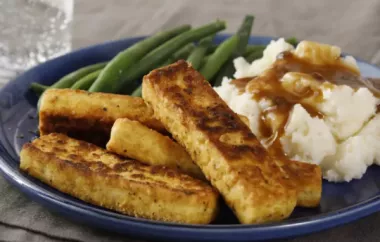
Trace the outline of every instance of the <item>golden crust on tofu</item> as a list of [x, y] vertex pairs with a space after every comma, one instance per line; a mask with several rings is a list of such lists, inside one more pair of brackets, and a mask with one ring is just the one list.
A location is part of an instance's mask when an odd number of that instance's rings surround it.
[[197, 224], [206, 224], [213, 220], [217, 211], [218, 194], [214, 189], [205, 183], [171, 169], [163, 167], [145, 165], [132, 160], [124, 160], [96, 146], [86, 142], [73, 139], [61, 134], [52, 133], [24, 145], [20, 155], [21, 159], [20, 168], [26, 172], [53, 187], [63, 192], [76, 197], [84, 201], [110, 209], [132, 216], [164, 221]]
[[290, 215], [296, 205], [297, 199], [297, 191], [289, 187], [281, 174], [281, 170], [270, 155], [239, 117], [227, 106], [201, 74], [196, 71], [184, 61], [179, 61], [174, 64], [151, 72], [143, 78], [143, 98], [154, 110], [155, 115], [179, 143], [183, 145], [211, 183], [223, 196], [228, 206], [234, 211], [241, 223], [248, 224], [282, 220]]
[[[321, 169], [318, 165], [301, 162], [290, 160], [282, 155], [274, 160], [280, 168], [283, 176], [282, 180], [286, 182], [287, 186], [297, 190], [297, 206], [306, 207], [315, 207], [319, 206], [322, 193], [322, 173]], [[278, 152], [271, 146], [268, 151], [274, 157], [278, 156]], [[239, 115], [240, 119], [249, 127], [249, 119], [242, 115]]]
[[317, 207], [319, 206], [322, 193], [322, 174], [321, 169], [319, 166], [302, 162], [290, 160], [285, 160], [277, 159], [276, 162], [281, 168], [286, 179], [289, 179], [289, 186], [294, 187], [297, 191], [297, 206], [306, 207]]
[[199, 167], [191, 160], [191, 158], [185, 149], [177, 143], [168, 137], [161, 134], [147, 127], [136, 121], [124, 118], [122, 119], [117, 119], [112, 128], [111, 133], [111, 137], [106, 147], [110, 151], [120, 155], [134, 159], [149, 165], [157, 165], [180, 169], [183, 172], [196, 178], [205, 179], [203, 174]]
[[239, 115], [238, 113], [238, 115], [243, 122], [243, 123], [249, 127], [249, 120], [246, 116], [242, 115]]
[[164, 130], [162, 124], [153, 118], [153, 111], [145, 103], [141, 98], [124, 95], [109, 94], [103, 93], [92, 93], [80, 90], [62, 89], [49, 89], [43, 94], [39, 112], [39, 128], [41, 136], [51, 133], [64, 133], [71, 137], [76, 138], [104, 146], [109, 139], [112, 126], [116, 119], [121, 118], [128, 118], [132, 120], [136, 120], [153, 129], [163, 132]]
[[[314, 164], [310, 164], [302, 162], [294, 161], [289, 160], [283, 153], [282, 149], [278, 145], [268, 147], [268, 151], [275, 159], [276, 164], [281, 168], [283, 179], [288, 181], [286, 185], [297, 190], [298, 197], [297, 200], [297, 206], [308, 207], [315, 207], [319, 205], [322, 193], [322, 175], [321, 168]], [[244, 89], [247, 84], [250, 92], [254, 93], [258, 90], [271, 90], [272, 93], [276, 93], [276, 86], [272, 86], [270, 81], [269, 83], [266, 79], [243, 78], [234, 80], [235, 85]], [[277, 111], [275, 119], [267, 117], [265, 122], [269, 123], [273, 133], [280, 129], [281, 125], [286, 124], [288, 113], [278, 112]], [[249, 121], [246, 117], [239, 115], [243, 122], [249, 127]], [[280, 99], [276, 100], [279, 102]]]
[[322, 172], [320, 167], [316, 165], [297, 161], [291, 160], [284, 156], [277, 156], [275, 150], [274, 152], [270, 147], [269, 152], [274, 157], [276, 157], [275, 162], [280, 167], [281, 171], [281, 178], [287, 186], [293, 189], [297, 189], [297, 206], [306, 207], [315, 207], [319, 206], [322, 193]]

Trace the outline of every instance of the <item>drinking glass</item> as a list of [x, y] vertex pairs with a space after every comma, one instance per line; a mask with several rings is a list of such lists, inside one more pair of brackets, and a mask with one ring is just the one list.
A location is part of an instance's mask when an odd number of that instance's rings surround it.
[[71, 24], [73, 16], [73, 0], [0, 0], [0, 87], [20, 73], [31, 67], [43, 62], [49, 59], [63, 54], [67, 52], [71, 49]]

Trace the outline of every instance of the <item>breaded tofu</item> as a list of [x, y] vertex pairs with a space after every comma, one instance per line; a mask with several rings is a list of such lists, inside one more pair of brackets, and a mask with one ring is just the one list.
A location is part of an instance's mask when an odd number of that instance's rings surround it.
[[[297, 190], [297, 206], [306, 207], [315, 207], [319, 206], [322, 193], [322, 173], [321, 169], [318, 165], [312, 164], [297, 161], [289, 160], [286, 156], [277, 157], [278, 153], [273, 147], [269, 147], [269, 152], [272, 156], [276, 157], [275, 162], [280, 168], [283, 176], [282, 180], [286, 182], [287, 186]], [[240, 119], [249, 127], [249, 119], [242, 115], [239, 115]]]
[[153, 109], [155, 115], [179, 143], [184, 146], [192, 158], [197, 164], [211, 183], [222, 195], [227, 204], [234, 212], [242, 224], [253, 224], [281, 220], [288, 217], [292, 212], [297, 202], [297, 189], [290, 188], [284, 180], [280, 168], [271, 156], [240, 118], [227, 105], [218, 95], [200, 73], [196, 72], [186, 61], [179, 61], [169, 66], [154, 70], [143, 78], [143, 98]]
[[152, 165], [160, 165], [179, 169], [185, 173], [199, 179], [205, 179], [203, 174], [199, 167], [194, 163], [185, 149], [170, 138], [159, 133], [141, 124], [140, 122], [124, 118], [122, 119], [117, 119], [112, 128], [110, 139], [106, 146], [107, 150], [125, 157], [135, 159], [145, 164]]
[[288, 180], [288, 186], [297, 189], [297, 206], [306, 207], [310, 207], [310, 208], [319, 206], [322, 193], [322, 173], [321, 169], [318, 165], [301, 162], [287, 159], [282, 159], [276, 158], [276, 163], [281, 169], [285, 180]]
[[116, 119], [121, 118], [128, 118], [132, 120], [136, 120], [147, 126], [160, 132], [164, 132], [164, 126], [153, 117], [153, 111], [145, 103], [141, 98], [124, 95], [109, 94], [103, 93], [92, 93], [80, 90], [62, 89], [49, 89], [43, 94], [40, 106], [39, 115], [39, 128], [41, 136], [51, 133], [63, 133], [71, 137], [94, 143], [104, 147], [106, 143], [109, 139], [112, 126]]
[[213, 220], [218, 210], [218, 194], [212, 187], [205, 183], [172, 169], [158, 166], [148, 166], [135, 161], [122, 159], [116, 155], [109, 153], [105, 150], [92, 144], [70, 138], [62, 134], [51, 133], [24, 145], [20, 155], [20, 169], [62, 192], [69, 194], [84, 201], [132, 216], [156, 220], [194, 224], [207, 224]]
[[249, 127], [249, 120], [246, 116], [242, 115], [239, 115], [238, 113], [238, 115], [243, 122], [243, 123]]

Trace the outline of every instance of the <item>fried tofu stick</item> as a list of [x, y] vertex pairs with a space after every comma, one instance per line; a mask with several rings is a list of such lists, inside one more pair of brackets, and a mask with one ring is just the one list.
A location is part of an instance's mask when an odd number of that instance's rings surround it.
[[[277, 157], [275, 160], [276, 164], [280, 167], [283, 175], [283, 180], [288, 187], [293, 188], [297, 190], [297, 206], [306, 207], [317, 207], [319, 206], [322, 193], [322, 173], [321, 169], [318, 165], [312, 164], [291, 160], [286, 157]], [[276, 152], [269, 150], [269, 153], [276, 157]]]
[[184, 61], [179, 61], [167, 67], [154, 70], [144, 77], [143, 84], [143, 98], [153, 109], [156, 117], [163, 123], [166, 128], [181, 145], [185, 147], [192, 158], [202, 170], [206, 177], [211, 183], [222, 195], [227, 204], [234, 212], [241, 223], [251, 224], [282, 220], [291, 214], [297, 202], [297, 190], [288, 187], [285, 182], [280, 181], [283, 177], [280, 169], [273, 159], [249, 129], [231, 109], [227, 106], [201, 74], [196, 71]]
[[[286, 182], [287, 186], [293, 189], [297, 189], [297, 206], [306, 207], [315, 207], [319, 206], [322, 193], [322, 173], [321, 169], [318, 165], [312, 164], [296, 161], [290, 160], [283, 155], [281, 157], [277, 157], [278, 153], [273, 147], [270, 147], [268, 152], [273, 156], [278, 158], [274, 159], [276, 163], [280, 168], [283, 176], [282, 180]], [[242, 115], [239, 115], [240, 119], [249, 127], [249, 119]]]
[[39, 126], [40, 134], [44, 135], [55, 132], [63, 133], [71, 137], [87, 141], [104, 147], [109, 138], [112, 126], [116, 119], [121, 118], [128, 118], [132, 120], [136, 120], [149, 127], [160, 132], [166, 132], [161, 123], [153, 117], [153, 111], [145, 103], [141, 98], [124, 95], [109, 94], [103, 93], [92, 93], [80, 90], [62, 89], [49, 89], [43, 94], [40, 107], [39, 118]]
[[109, 153], [101, 148], [86, 142], [73, 139], [61, 134], [52, 133], [24, 145], [20, 155], [20, 169], [62, 192], [69, 194], [84, 201], [132, 216], [156, 220], [194, 224], [207, 224], [213, 220], [218, 210], [218, 194], [213, 188], [203, 182], [169, 168], [154, 166], [148, 166], [132, 160], [124, 160], [113, 154]]
[[190, 175], [196, 178], [205, 179], [203, 174], [200, 169], [191, 159], [189, 155], [184, 148], [170, 138], [159, 133], [143, 125], [137, 121], [135, 121], [124, 118], [122, 119], [117, 119], [112, 128], [111, 133], [111, 137], [106, 147], [110, 151], [123, 156], [132, 158], [149, 165], [157, 165], [166, 166], [172, 168], [177, 168]]

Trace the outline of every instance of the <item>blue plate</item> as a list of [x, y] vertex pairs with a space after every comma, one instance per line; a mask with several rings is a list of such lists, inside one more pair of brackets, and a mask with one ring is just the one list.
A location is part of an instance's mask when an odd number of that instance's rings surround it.
[[[81, 67], [101, 61], [109, 60], [119, 52], [142, 38], [131, 38], [85, 48], [44, 63], [26, 72], [4, 87], [0, 92], [0, 169], [5, 178], [33, 199], [69, 218], [97, 227], [138, 237], [169, 240], [210, 241], [247, 241], [286, 237], [304, 234], [325, 229], [357, 219], [380, 210], [380, 167], [374, 166], [369, 168], [364, 177], [360, 180], [339, 184], [323, 182], [323, 193], [320, 207], [313, 209], [296, 208], [291, 217], [281, 222], [271, 223], [260, 225], [240, 225], [227, 207], [223, 207], [217, 221], [213, 224], [200, 226], [158, 222], [126, 216], [106, 209], [88, 204], [58, 191], [19, 171], [19, 153], [22, 145], [30, 140], [36, 135], [32, 132], [37, 129], [36, 108], [37, 97], [28, 89], [30, 82], [38, 82], [44, 84], [51, 84], [64, 75]], [[357, 61], [364, 76], [380, 77], [380, 69], [362, 61]], [[251, 37], [250, 44], [266, 44], [272, 39], [268, 37]], [[217, 43], [223, 41], [228, 35], [221, 35], [216, 38]]]

